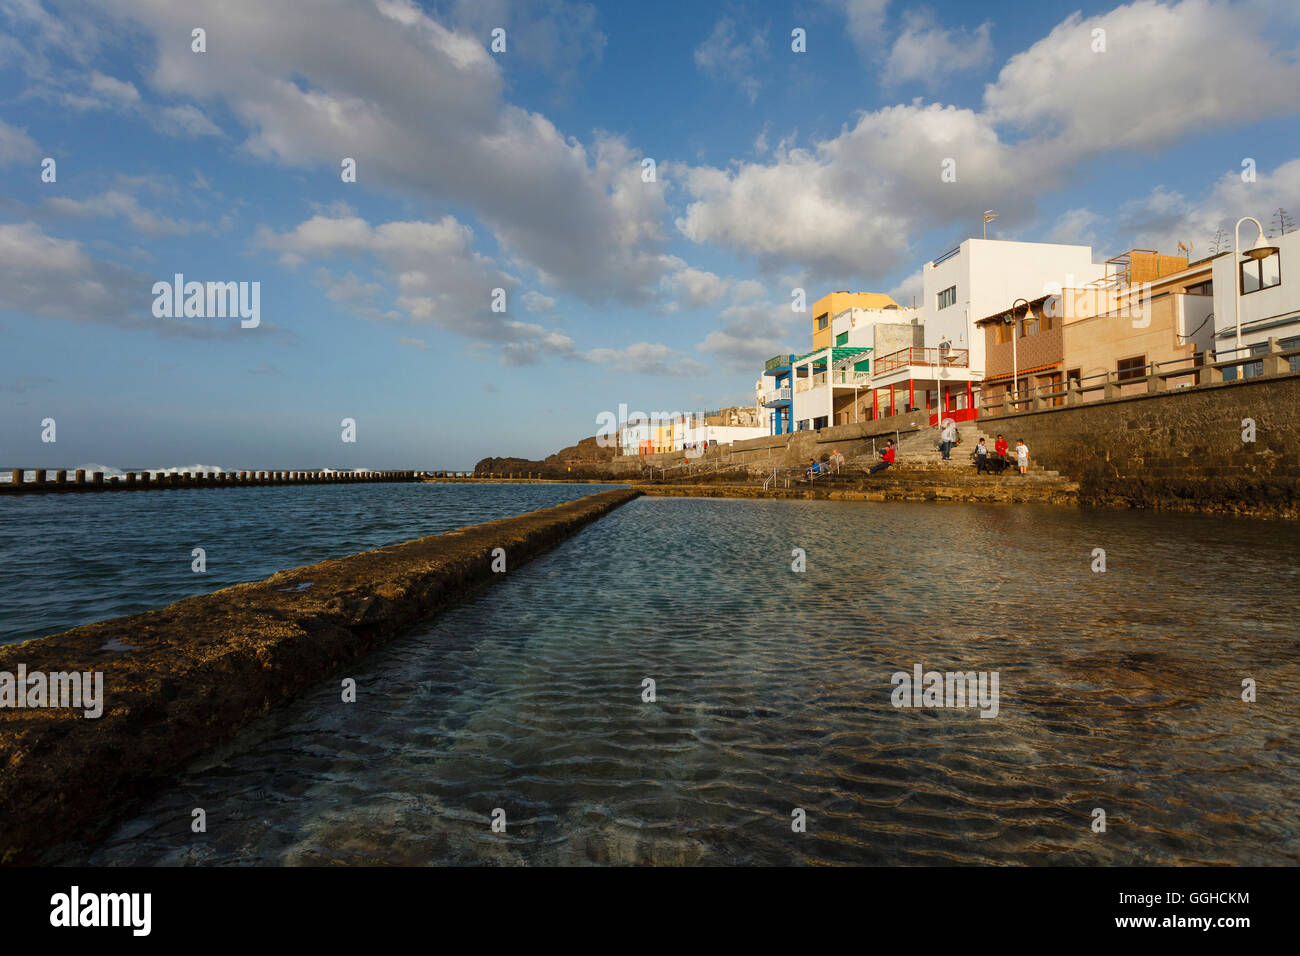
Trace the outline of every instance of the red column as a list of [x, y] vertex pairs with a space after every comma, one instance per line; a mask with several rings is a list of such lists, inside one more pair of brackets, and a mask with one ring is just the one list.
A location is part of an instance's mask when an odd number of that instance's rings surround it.
[[966, 386], [967, 408], [968, 411], [973, 411], [973, 395], [971, 383], [967, 380]]
[[873, 420], [879, 419], [878, 398], [878, 389], [872, 389]]
[[889, 405], [890, 415], [892, 416], [896, 414], [895, 403], [895, 387], [892, 382], [889, 387]]
[[908, 383], [909, 387], [908, 408], [915, 408], [914, 395], [914, 379], [909, 378]]

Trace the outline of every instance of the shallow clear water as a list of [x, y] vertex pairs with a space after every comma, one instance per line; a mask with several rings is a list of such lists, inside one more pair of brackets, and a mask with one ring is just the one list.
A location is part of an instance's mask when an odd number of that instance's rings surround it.
[[[34, 495], [0, 499], [0, 645], [54, 633], [78, 625], [155, 608], [186, 597], [269, 576], [277, 571], [573, 500], [603, 489], [589, 484], [517, 484], [379, 483]], [[192, 571], [193, 548], [205, 550], [206, 573]]]
[[[1296, 624], [1300, 529], [1291, 524], [1043, 507], [640, 498], [383, 650], [354, 671], [360, 699], [344, 705], [336, 679], [242, 734], [233, 746], [191, 768], [88, 856], [94, 864], [260, 863], [563, 864], [1296, 863], [1300, 858], [1300, 670]], [[989, 720], [968, 709], [898, 709], [891, 705], [891, 674], [920, 663], [925, 669], [999, 671], [1000, 713]], [[207, 833], [189, 832], [194, 807], [207, 811]], [[1239, 699], [1247, 676], [1259, 684], [1257, 703]], [[807, 551], [807, 571], [790, 571], [794, 547]], [[1092, 572], [1093, 548], [1106, 549], [1106, 573]], [[794, 809], [806, 811], [807, 833], [791, 832]], [[657, 701], [642, 702], [642, 680], [656, 680]], [[1106, 833], [1091, 830], [1095, 807], [1107, 812]], [[489, 827], [496, 808], [505, 811], [505, 834]]]

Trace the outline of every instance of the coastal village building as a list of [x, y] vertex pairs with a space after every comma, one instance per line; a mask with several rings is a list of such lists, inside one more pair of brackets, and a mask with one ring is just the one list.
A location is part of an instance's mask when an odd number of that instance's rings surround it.
[[1051, 405], [1063, 405], [1068, 382], [1092, 381], [1115, 371], [1118, 395], [1145, 389], [1148, 364], [1185, 362], [1192, 382], [1199, 355], [1210, 346], [1212, 297], [1178, 279], [1187, 265], [1187, 258], [1134, 249], [1106, 261], [1106, 276], [1082, 288], [1065, 288], [1060, 293], [1022, 300], [976, 322], [985, 339], [986, 374], [980, 384], [985, 403], [1007, 393], [1025, 400], [1034, 393]]
[[653, 414], [628, 420], [618, 431], [617, 444], [620, 455], [641, 456], [679, 451], [689, 447], [701, 447], [705, 445], [722, 445], [766, 435], [767, 429], [760, 426], [758, 410], [753, 407], [740, 406], [699, 413], [668, 415]]
[[898, 309], [898, 305], [888, 294], [878, 293], [857, 293], [845, 291], [836, 291], [823, 296], [813, 304], [812, 339], [813, 350], [823, 349], [839, 343], [833, 341], [835, 334], [832, 328], [833, 317], [851, 309], [881, 310], [892, 307]]
[[[1265, 353], [1272, 337], [1285, 349], [1300, 347], [1300, 270], [1282, 263], [1300, 261], [1300, 232], [1260, 241], [1239, 256], [1226, 252], [1189, 264], [1186, 258], [1137, 248], [1096, 264], [1089, 246], [969, 238], [922, 268], [922, 307], [906, 310], [882, 293], [833, 292], [814, 304], [812, 351], [777, 355], [768, 360], [756, 388], [756, 402], [763, 410], [769, 435], [882, 418], [918, 409], [932, 409], [931, 424], [946, 416], [960, 422], [977, 418], [979, 405], [1010, 392], [1025, 401], [1031, 391], [1051, 404], [1061, 404], [1071, 381], [1094, 384], [1111, 375], [1109, 390], [1085, 393], [1089, 399], [1144, 390], [1153, 365], [1165, 371], [1185, 365], [1189, 376], [1167, 380], [1170, 387], [1191, 383], [1206, 354], [1229, 358], [1237, 347], [1239, 309], [1242, 358]], [[1262, 374], [1262, 359], [1242, 365], [1245, 376]], [[1230, 381], [1237, 373], [1229, 367], [1222, 376]]]
[[[1267, 352], [1269, 338], [1277, 338], [1283, 350], [1300, 347], [1300, 281], [1283, 282], [1281, 259], [1300, 255], [1300, 239], [1295, 234], [1266, 240], [1256, 259], [1242, 254], [1234, 276], [1232, 251], [1187, 264], [1186, 258], [1135, 249], [1108, 260], [1106, 277], [1084, 288], [1062, 290], [1061, 296], [1043, 296], [981, 319], [978, 324], [985, 333], [987, 373], [981, 384], [985, 398], [994, 400], [1010, 390], [1014, 363], [1021, 405], [1036, 393], [1048, 405], [1061, 405], [1070, 381], [1090, 388], [1111, 374], [1110, 396], [1146, 392], [1148, 372], [1188, 368], [1188, 376], [1168, 378], [1168, 388], [1196, 383], [1196, 371], [1211, 353], [1220, 360], [1236, 354], [1236, 307], [1241, 306], [1242, 357]], [[1262, 375], [1263, 363], [1259, 360], [1243, 365], [1244, 376]], [[1087, 391], [1080, 397], [1085, 401], [1101, 399], [1107, 392]], [[1224, 380], [1236, 378], [1237, 370], [1223, 369]], [[1300, 361], [1291, 357], [1290, 368], [1300, 371]]]
[[818, 349], [794, 360], [792, 379], [794, 384], [792, 412], [795, 430], [806, 430], [879, 418], [872, 381], [872, 356], [892, 353], [921, 342], [923, 333], [918, 309], [902, 308], [892, 301], [881, 308], [849, 308], [831, 317], [832, 345]]

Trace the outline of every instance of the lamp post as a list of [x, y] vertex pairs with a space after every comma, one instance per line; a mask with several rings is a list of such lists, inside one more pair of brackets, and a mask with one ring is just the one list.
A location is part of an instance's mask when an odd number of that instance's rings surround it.
[[[1242, 223], [1250, 221], [1256, 225], [1259, 235], [1254, 245], [1245, 251], [1245, 255], [1252, 260], [1261, 260], [1279, 252], [1277, 247], [1268, 243], [1262, 226], [1258, 220], [1252, 217], [1241, 217], [1234, 228], [1234, 291], [1236, 346], [1235, 352], [1239, 359], [1242, 347], [1240, 303], [1242, 293], [1241, 284], [1241, 272], [1239, 230]], [[1241, 369], [1240, 373], [1243, 378], [1245, 366], [1234, 366], [1235, 375], [1237, 369]]]
[[1013, 363], [1012, 390], [1012, 411], [1016, 410], [1015, 406], [1016, 396], [1018, 392], [1018, 358], [1017, 353], [1018, 325], [1015, 318], [1014, 311], [1017, 304], [1024, 301], [1026, 308], [1026, 320], [1033, 315], [1029, 301], [1023, 297], [1015, 299], [1007, 316], [1004, 320], [1004, 324], [1012, 325]]

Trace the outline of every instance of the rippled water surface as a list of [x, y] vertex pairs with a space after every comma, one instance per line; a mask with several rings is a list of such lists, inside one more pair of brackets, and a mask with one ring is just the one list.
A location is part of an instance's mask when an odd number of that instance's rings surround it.
[[[33, 495], [0, 499], [0, 645], [54, 633], [74, 626], [157, 607], [182, 598], [265, 577], [280, 570], [573, 500], [603, 488], [593, 485], [383, 483]], [[204, 549], [207, 571], [194, 573], [192, 549]]]
[[[357, 672], [359, 702], [342, 704], [337, 679], [245, 732], [231, 747], [192, 768], [89, 855], [93, 863], [614, 864], [1293, 863], [1300, 859], [1300, 806], [1297, 528], [1288, 524], [1058, 508], [641, 498], [372, 657]], [[1001, 700], [995, 720], [964, 709], [895, 709], [889, 676], [919, 663], [927, 669], [999, 671]], [[189, 832], [193, 807], [206, 809], [208, 833]], [[1240, 700], [1243, 678], [1258, 682], [1258, 702]], [[807, 571], [790, 571], [794, 547], [807, 551]], [[1106, 549], [1106, 572], [1092, 572], [1093, 548]], [[806, 811], [807, 833], [792, 832], [794, 809]], [[656, 681], [657, 700], [642, 701], [643, 679]], [[1091, 830], [1096, 807], [1106, 812], [1106, 833]], [[489, 827], [497, 808], [505, 811], [506, 833]]]

